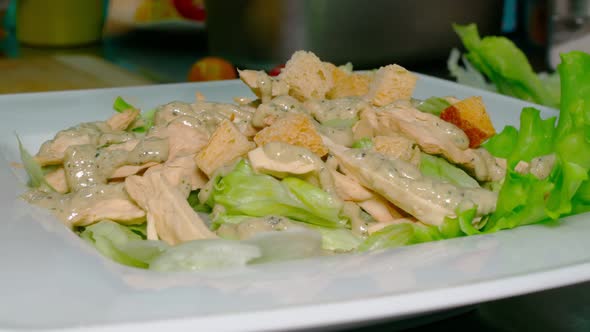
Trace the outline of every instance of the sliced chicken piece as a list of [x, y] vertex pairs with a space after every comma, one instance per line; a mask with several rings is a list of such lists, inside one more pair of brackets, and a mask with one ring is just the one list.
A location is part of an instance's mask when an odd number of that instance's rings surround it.
[[133, 132], [117, 131], [119, 132], [113, 132], [103, 133], [100, 137], [97, 145], [102, 148], [105, 148], [124, 144], [130, 141], [138, 141], [138, 135]]
[[124, 165], [115, 169], [113, 173], [109, 176], [109, 180], [114, 179], [119, 179], [124, 178], [128, 176], [137, 174], [151, 167], [160, 164], [156, 162], [147, 162], [147, 163], [140, 165]]
[[233, 122], [239, 130], [245, 133], [250, 129], [250, 120], [253, 114], [253, 107], [242, 106], [226, 103], [202, 102], [197, 102], [190, 104], [179, 102], [173, 102], [168, 104], [160, 106], [157, 111], [154, 118], [154, 123], [156, 127], [164, 127], [171, 122], [180, 119], [186, 124], [206, 132], [210, 135], [223, 120], [229, 120]]
[[97, 144], [102, 131], [99, 125], [90, 123], [92, 124], [82, 124], [82, 125], [58, 132], [54, 138], [43, 143], [41, 146], [39, 151], [35, 157], [36, 161], [42, 166], [51, 165], [58, 165], [63, 163], [64, 155], [67, 148], [71, 146], [89, 144]]
[[104, 219], [112, 220], [124, 224], [138, 224], [144, 222], [145, 218], [145, 212], [139, 207], [131, 201], [124, 189], [123, 182], [118, 184], [98, 185], [91, 187], [87, 187], [80, 190], [63, 196], [58, 205], [57, 214], [68, 226], [86, 226]]
[[97, 153], [97, 149], [95, 145], [91, 144], [86, 144], [84, 145], [76, 145], [68, 147], [65, 152], [63, 168], [64, 166], [65, 175], [69, 188], [74, 192], [84, 188], [91, 187], [100, 184], [106, 184], [107, 180], [103, 173], [100, 171], [96, 157]]
[[478, 217], [494, 211], [498, 194], [479, 188], [460, 188], [448, 183], [440, 182], [423, 176], [417, 168], [410, 163], [397, 159], [390, 159], [378, 153], [370, 151], [361, 151], [346, 148], [325, 140], [331, 152], [349, 172], [355, 175], [362, 185], [373, 190], [398, 207], [425, 223], [436, 225], [441, 224], [447, 216], [455, 216], [455, 209], [462, 203], [472, 202], [478, 206]]
[[404, 216], [401, 212], [396, 209], [391, 203], [379, 195], [373, 195], [371, 198], [357, 203], [357, 204], [377, 221], [380, 222], [388, 222], [397, 219], [403, 218]]
[[416, 142], [401, 134], [392, 132], [385, 136], [377, 136], [373, 138], [374, 149], [378, 152], [393, 158], [407, 161], [418, 167], [420, 166], [421, 152]]
[[335, 170], [330, 170], [331, 173], [334, 179], [335, 189], [336, 194], [343, 200], [348, 201], [353, 201], [358, 202], [365, 201], [371, 199], [374, 195], [371, 191], [362, 186], [356, 179], [350, 176], [341, 173]]
[[417, 142], [421, 150], [429, 154], [441, 155], [451, 162], [460, 165], [468, 170], [480, 181], [494, 181], [503, 178], [505, 172], [492, 156], [483, 149], [469, 149], [469, 140], [463, 131], [457, 127], [431, 114], [425, 113], [418, 110], [406, 103], [394, 103], [381, 108], [376, 114], [378, 125], [375, 130], [377, 135], [387, 135], [392, 132], [401, 133]]
[[45, 175], [45, 179], [49, 185], [59, 193], [64, 194], [69, 191], [69, 187], [67, 182], [66, 177], [65, 171], [63, 167], [60, 167], [55, 170]]
[[252, 125], [257, 128], [262, 128], [271, 125], [281, 117], [293, 113], [307, 113], [307, 111], [303, 105], [296, 98], [286, 95], [282, 95], [274, 98], [269, 101], [262, 103], [256, 108], [251, 120]]
[[402, 218], [398, 219], [394, 219], [386, 222], [383, 222], [373, 223], [368, 226], [368, 234], [372, 234], [386, 227], [394, 224], [411, 223], [417, 222], [418, 221], [413, 218]]
[[146, 176], [154, 172], [158, 172], [162, 174], [165, 179], [173, 186], [179, 188], [185, 197], [188, 197], [190, 191], [204, 187], [208, 180], [207, 176], [203, 172], [199, 170], [194, 159], [194, 155], [187, 155], [170, 160], [165, 163], [149, 168], [146, 172]]
[[122, 143], [112, 144], [102, 148], [102, 150], [107, 151], [121, 150], [129, 152], [133, 150], [139, 143], [141, 139], [132, 139]]
[[156, 128], [156, 129], [148, 134], [149, 137], [167, 138], [169, 147], [169, 159], [174, 159], [181, 156], [194, 154], [202, 149], [207, 143], [209, 139], [209, 133], [194, 123], [195, 120], [188, 117], [180, 117], [171, 121], [165, 126]]
[[216, 235], [208, 229], [206, 225], [196, 212], [192, 209], [179, 189], [169, 183], [163, 175], [159, 172], [153, 172], [142, 177], [138, 176], [131, 176], [125, 179], [125, 187], [130, 196], [147, 212], [148, 229], [155, 230], [158, 238], [171, 245], [175, 245], [187, 241], [202, 239], [216, 238]]
[[112, 116], [106, 121], [107, 125], [114, 131], [124, 131], [136, 120], [140, 113], [138, 109], [131, 108], [119, 113], [116, 113]]
[[151, 137], [147, 137], [140, 140], [136, 143], [131, 151], [122, 148], [118, 149], [100, 149], [95, 156], [97, 168], [102, 176], [106, 179], [115, 179], [120, 178], [140, 172], [146, 168], [165, 161], [168, 157], [168, 143], [167, 139]]
[[308, 149], [282, 142], [271, 142], [248, 152], [248, 158], [253, 169], [259, 172], [275, 175], [282, 178], [289, 174], [300, 175], [310, 173], [319, 170], [321, 162], [319, 158]]

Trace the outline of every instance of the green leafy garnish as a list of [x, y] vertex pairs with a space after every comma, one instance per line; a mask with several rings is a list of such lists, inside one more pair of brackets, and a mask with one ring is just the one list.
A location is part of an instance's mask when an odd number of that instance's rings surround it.
[[559, 99], [555, 99], [555, 94], [548, 91], [547, 87], [533, 70], [528, 60], [522, 51], [511, 41], [506, 37], [488, 36], [480, 39], [476, 24], [462, 25], [454, 24], [453, 28], [459, 36], [468, 52], [465, 56], [471, 65], [486, 76], [497, 88], [498, 92], [540, 104], [555, 107], [559, 106]]
[[431, 97], [427, 99], [417, 103], [416, 106], [417, 109], [423, 112], [428, 113], [439, 116], [443, 111], [451, 105], [448, 101], [442, 98], [438, 97]]
[[243, 215], [260, 217], [269, 215], [284, 216], [295, 220], [327, 227], [344, 227], [347, 221], [339, 216], [342, 203], [330, 194], [317, 187], [297, 178], [287, 177], [281, 181], [269, 175], [255, 173], [246, 161], [242, 159], [232, 171], [218, 180], [211, 194], [209, 204], [219, 204], [223, 206], [227, 215]]
[[47, 182], [45, 178], [45, 173], [42, 168], [37, 162], [31, 154], [25, 149], [19, 136], [16, 135], [21, 160], [26, 171], [29, 177], [29, 186], [33, 188], [46, 188], [55, 191]]
[[357, 140], [353, 142], [352, 147], [352, 148], [363, 149], [369, 149], [373, 147], [375, 145], [370, 137], [364, 137], [362, 138]]

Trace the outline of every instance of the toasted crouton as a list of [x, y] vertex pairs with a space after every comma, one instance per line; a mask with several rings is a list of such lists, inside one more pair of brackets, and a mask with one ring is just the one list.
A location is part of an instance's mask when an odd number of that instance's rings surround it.
[[256, 146], [254, 143], [248, 140], [248, 138], [238, 130], [232, 122], [228, 120], [224, 120], [213, 133], [207, 144], [195, 157], [195, 161], [198, 167], [209, 177], [219, 168], [229, 163], [235, 159], [245, 154]]
[[469, 139], [469, 147], [474, 149], [486, 140], [491, 137], [496, 133], [481, 97], [473, 96], [458, 102], [448, 107], [441, 113], [440, 118], [455, 125], [463, 130]]
[[384, 106], [398, 100], [410, 99], [413, 93], [417, 80], [417, 76], [416, 76], [401, 66], [395, 64], [379, 68], [369, 86], [369, 90], [365, 97], [375, 106]]
[[349, 73], [337, 67], [335, 67], [333, 71], [333, 77], [334, 85], [330, 91], [326, 94], [326, 98], [333, 99], [350, 96], [362, 96], [368, 93], [371, 78], [370, 74], [358, 73]]
[[[238, 70], [239, 76], [242, 81], [247, 85], [256, 96], [260, 98], [265, 97], [271, 97], [288, 94], [289, 90], [288, 85], [284, 82], [271, 77], [263, 71], [247, 70]], [[260, 85], [264, 83], [270, 85], [268, 89], [269, 91], [264, 92], [268, 95], [263, 96], [263, 89]]]
[[420, 150], [415, 141], [400, 134], [392, 132], [387, 136], [377, 136], [373, 138], [374, 148], [376, 151], [390, 157], [406, 161], [411, 163], [416, 166], [419, 166], [420, 160]]
[[289, 86], [289, 94], [294, 97], [302, 101], [309, 99], [318, 99], [325, 98], [326, 94], [333, 88], [333, 71], [335, 66], [321, 61], [316, 55], [311, 52], [301, 51], [296, 51], [287, 62], [284, 68], [278, 78]]
[[269, 142], [283, 142], [298, 146], [306, 147], [320, 157], [326, 155], [328, 150], [324, 144], [322, 139], [309, 118], [305, 115], [297, 113], [293, 113], [282, 117], [277, 120], [270, 126], [265, 128], [256, 134], [254, 140], [260, 147]]

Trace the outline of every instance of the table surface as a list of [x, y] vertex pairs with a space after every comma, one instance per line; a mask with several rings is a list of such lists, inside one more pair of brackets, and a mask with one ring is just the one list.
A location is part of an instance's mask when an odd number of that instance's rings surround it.
[[[461, 328], [477, 331], [522, 331], [535, 330], [586, 331], [590, 330], [590, 323], [586, 317], [590, 317], [590, 310], [582, 300], [590, 295], [590, 283], [512, 298], [468, 307], [431, 316], [426, 316], [401, 322], [369, 322], [355, 328], [346, 328], [342, 331], [360, 332], [369, 331], [408, 331], [417, 332], [447, 330]], [[135, 74], [157, 83], [184, 82], [191, 65], [200, 58], [208, 54], [206, 35], [203, 31], [178, 32], [171, 34], [165, 31], [143, 30], [134, 30], [121, 34], [106, 36], [102, 43], [85, 47], [53, 49], [27, 47], [19, 44], [12, 33], [2, 38], [0, 33], [0, 58], [24, 58], [36, 56], [59, 55], [95, 55]], [[446, 69], [446, 58], [424, 63], [403, 64], [410, 70], [449, 79]], [[545, 59], [536, 53], [533, 58], [533, 66], [538, 69], [543, 69]]]

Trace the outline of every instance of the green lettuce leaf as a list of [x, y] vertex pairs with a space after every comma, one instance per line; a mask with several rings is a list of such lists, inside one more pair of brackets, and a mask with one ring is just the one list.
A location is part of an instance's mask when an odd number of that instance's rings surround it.
[[352, 148], [363, 149], [368, 149], [373, 147], [374, 145], [372, 138], [368, 137], [363, 137], [353, 142], [352, 147]]
[[479, 183], [465, 172], [461, 169], [450, 163], [443, 158], [438, 157], [424, 153], [422, 153], [421, 156], [420, 167], [420, 171], [425, 175], [439, 180], [448, 182], [460, 187], [469, 188], [474, 188], [479, 187]]
[[113, 109], [118, 112], [121, 113], [125, 111], [126, 110], [135, 108], [134, 107], [134, 106], [128, 103], [120, 96], [118, 96], [115, 100], [113, 104]]
[[158, 241], [144, 240], [143, 236], [133, 231], [141, 228], [135, 227], [128, 227], [109, 220], [104, 220], [86, 227], [80, 234], [80, 237], [93, 246], [103, 255], [121, 264], [141, 268], [147, 268], [152, 260], [158, 256], [168, 247], [165, 243]]
[[548, 92], [547, 87], [535, 73], [523, 52], [511, 41], [504, 37], [490, 36], [480, 39], [476, 24], [462, 25], [453, 25], [454, 29], [461, 39], [468, 52], [466, 57], [472, 65], [494, 83], [498, 92], [540, 104], [555, 107], [559, 106], [559, 99], [554, 99], [556, 94]]
[[430, 97], [425, 100], [421, 101], [416, 104], [416, 108], [421, 111], [427, 113], [433, 114], [438, 116], [447, 108], [452, 105], [448, 101], [442, 98], [438, 97]]
[[[528, 108], [522, 109], [520, 130], [512, 141], [505, 137], [495, 138], [490, 152], [498, 156], [497, 152], [503, 147], [511, 152], [508, 155], [508, 168], [504, 183], [499, 193], [496, 210], [484, 228], [485, 233], [554, 219], [588, 209], [589, 187], [588, 182], [590, 167], [590, 74], [590, 54], [575, 51], [562, 55], [562, 62], [558, 68], [561, 77], [562, 95], [559, 122], [555, 128], [553, 117], [542, 121], [537, 110]], [[519, 160], [529, 161], [534, 157], [544, 156], [551, 153], [556, 155], [556, 161], [548, 178], [540, 179], [531, 174], [520, 174], [513, 169]]]
[[255, 173], [246, 161], [242, 159], [231, 172], [217, 180], [210, 197], [210, 206], [218, 204], [224, 207], [226, 215], [243, 215], [259, 217], [269, 215], [284, 216], [295, 220], [327, 227], [344, 227], [347, 221], [338, 215], [343, 204], [330, 194], [300, 179], [287, 177], [281, 181], [269, 175]]
[[37, 162], [34, 158], [24, 147], [18, 135], [16, 135], [21, 160], [26, 171], [29, 177], [29, 186], [33, 188], [47, 189], [54, 191], [56, 190], [50, 186], [47, 182], [45, 178], [45, 173], [42, 168]]
[[219, 239], [207, 239], [190, 241], [171, 247], [154, 259], [149, 266], [150, 270], [166, 272], [181, 271], [192, 271], [210, 269], [216, 269], [243, 266], [262, 255], [261, 250], [258, 246], [238, 241]]

